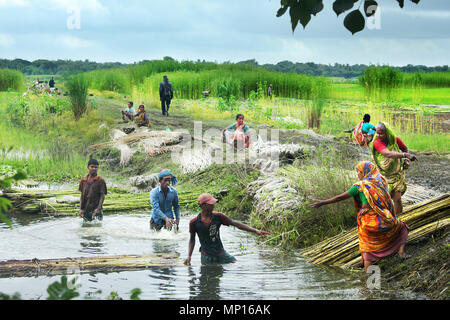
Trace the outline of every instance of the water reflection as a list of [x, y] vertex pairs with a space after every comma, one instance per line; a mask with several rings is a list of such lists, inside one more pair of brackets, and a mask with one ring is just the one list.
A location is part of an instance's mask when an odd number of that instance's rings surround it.
[[84, 235], [82, 236], [81, 237], [81, 241], [80, 243], [81, 249], [78, 251], [84, 253], [97, 254], [103, 254], [105, 253], [104, 248], [104, 242], [101, 236], [99, 235]]
[[197, 277], [192, 267], [188, 267], [189, 283], [189, 287], [190, 299], [195, 300], [217, 300], [222, 299], [220, 292], [221, 292], [220, 285], [220, 281], [224, 273], [224, 266], [217, 264], [212, 265], [202, 265], [200, 268], [200, 277]]

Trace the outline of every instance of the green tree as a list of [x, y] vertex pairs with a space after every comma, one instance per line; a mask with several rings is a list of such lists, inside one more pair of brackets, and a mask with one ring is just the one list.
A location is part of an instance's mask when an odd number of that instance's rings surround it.
[[[357, 2], [359, 4], [358, 8], [347, 13], [343, 23], [346, 28], [353, 34], [364, 30], [366, 18], [374, 15], [377, 9], [378, 5], [377, 1], [371, 0], [335, 0], [333, 3], [333, 9], [337, 16], [353, 8]], [[299, 22], [305, 28], [310, 21], [313, 15], [315, 16], [324, 9], [323, 0], [281, 0], [281, 7], [277, 13], [277, 17], [281, 17], [289, 10], [291, 21], [292, 30], [294, 32]], [[399, 5], [402, 9], [404, 6], [404, 0], [393, 0], [398, 2]], [[417, 4], [418, 4], [420, 0], [409, 0]], [[361, 11], [362, 8], [363, 14]]]

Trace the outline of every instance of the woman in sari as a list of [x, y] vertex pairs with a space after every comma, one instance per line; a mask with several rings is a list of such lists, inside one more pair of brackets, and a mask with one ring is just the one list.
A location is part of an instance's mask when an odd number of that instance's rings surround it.
[[369, 114], [365, 114], [363, 118], [363, 121], [358, 124], [353, 131], [352, 136], [352, 137], [356, 144], [358, 144], [361, 146], [366, 147], [373, 139], [374, 134], [375, 136], [375, 126], [369, 122], [371, 118]]
[[240, 148], [249, 148], [250, 144], [249, 126], [244, 122], [244, 115], [239, 113], [236, 117], [236, 123], [232, 124], [226, 128], [222, 131], [225, 141], [230, 144], [234, 144], [235, 147]]
[[347, 199], [353, 196], [357, 215], [359, 245], [364, 265], [365, 271], [374, 262], [393, 253], [398, 252], [399, 256], [405, 258], [404, 248], [408, 237], [409, 228], [395, 215], [394, 210], [393, 202], [389, 194], [387, 181], [380, 173], [375, 165], [371, 162], [366, 161], [358, 164], [356, 167], [357, 174], [360, 181], [354, 184], [352, 188], [348, 191], [330, 199], [322, 201], [318, 200], [309, 206], [315, 208]]
[[402, 213], [403, 209], [401, 198], [407, 189], [405, 177], [405, 170], [409, 167], [410, 160], [413, 161], [418, 160], [415, 156], [408, 153], [408, 149], [401, 139], [395, 135], [391, 129], [385, 123], [379, 123], [376, 127], [376, 133], [371, 143], [369, 144], [372, 154], [373, 161], [382, 175], [386, 178], [389, 186], [389, 192], [394, 202], [395, 214], [398, 215]]

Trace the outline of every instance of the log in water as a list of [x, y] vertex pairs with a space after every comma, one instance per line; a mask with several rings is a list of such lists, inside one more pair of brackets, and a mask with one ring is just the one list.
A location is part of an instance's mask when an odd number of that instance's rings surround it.
[[125, 255], [109, 256], [51, 259], [12, 260], [0, 262], [0, 278], [15, 277], [24, 277], [48, 275], [71, 274], [75, 271], [78, 273], [103, 272], [115, 272], [127, 270], [137, 270], [141, 269], [169, 267], [181, 262], [179, 254], [173, 253], [154, 253], [156, 254], [136, 255]]

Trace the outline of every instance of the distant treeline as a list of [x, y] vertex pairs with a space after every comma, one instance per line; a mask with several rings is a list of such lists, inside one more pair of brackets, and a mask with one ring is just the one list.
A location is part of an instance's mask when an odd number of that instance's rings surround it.
[[[271, 71], [284, 72], [292, 72], [315, 76], [337, 77], [350, 78], [356, 78], [364, 74], [364, 72], [370, 65], [360, 64], [352, 65], [335, 63], [334, 65], [316, 64], [311, 62], [303, 63], [294, 63], [290, 61], [282, 61], [276, 64], [265, 64], [261, 66]], [[412, 65], [411, 64], [401, 67], [393, 67], [401, 72], [410, 73], [421, 72], [425, 73], [434, 72], [448, 72], [449, 70], [448, 65], [432, 67], [428, 67], [423, 65]], [[239, 63], [255, 64], [256, 60], [242, 61]]]
[[[21, 71], [25, 75], [65, 75], [96, 70], [118, 68], [140, 65], [151, 65], [151, 61], [147, 60], [132, 64], [126, 64], [118, 62], [112, 62], [100, 63], [87, 60], [82, 61], [62, 60], [51, 61], [43, 59], [32, 61], [20, 59], [9, 60], [5, 59], [0, 59], [0, 68], [4, 68]], [[332, 65], [318, 64], [312, 62], [302, 63], [294, 63], [290, 61], [282, 61], [275, 64], [264, 64], [260, 65], [255, 59], [238, 62], [237, 64], [241, 64], [250, 65], [256, 67], [261, 67], [270, 71], [289, 73], [296, 73], [317, 76], [352, 78], [356, 78], [364, 74], [365, 69], [370, 65], [358, 64], [353, 65], [336, 63]], [[402, 72], [411, 73], [420, 72], [424, 73], [433, 72], [449, 72], [448, 65], [432, 67], [420, 65], [410, 65], [395, 68]], [[214, 69], [215, 63], [197, 60], [194, 65], [207, 64], [208, 68], [201, 69]], [[175, 61], [170, 57], [166, 57], [162, 60], [169, 61]], [[227, 62], [223, 64], [233, 65], [233, 63]]]
[[82, 61], [62, 60], [51, 61], [42, 59], [33, 61], [31, 62], [26, 60], [20, 59], [9, 60], [5, 59], [0, 59], [0, 68], [16, 70], [20, 71], [25, 75], [65, 75], [102, 69], [116, 68], [128, 66], [127, 64], [123, 64], [119, 62], [112, 62], [100, 63], [87, 60]]

